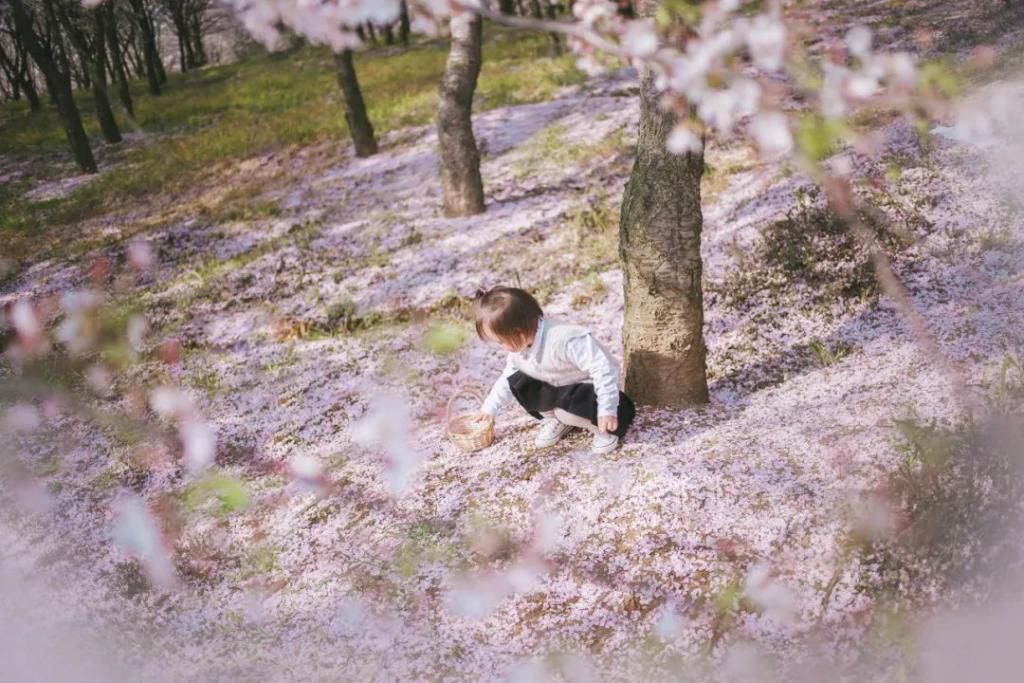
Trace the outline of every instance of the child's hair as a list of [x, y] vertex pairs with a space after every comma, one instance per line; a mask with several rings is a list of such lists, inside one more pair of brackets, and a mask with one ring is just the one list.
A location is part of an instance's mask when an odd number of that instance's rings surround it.
[[497, 286], [488, 290], [478, 289], [474, 297], [474, 314], [476, 329], [479, 336], [483, 341], [485, 332], [504, 340], [519, 340], [534, 333], [538, 322], [543, 316], [543, 311], [534, 297], [522, 289], [501, 286]]

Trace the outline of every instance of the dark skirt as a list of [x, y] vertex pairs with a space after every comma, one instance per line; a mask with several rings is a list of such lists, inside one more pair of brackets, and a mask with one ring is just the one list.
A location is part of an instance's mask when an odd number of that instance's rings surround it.
[[[509, 376], [508, 381], [513, 395], [524, 409], [537, 419], [543, 419], [543, 414], [557, 408], [588, 420], [596, 426], [598, 406], [596, 393], [592, 383], [581, 383], [556, 387], [518, 371]], [[635, 417], [635, 405], [629, 397], [620, 391], [617, 414], [618, 428], [612, 433], [621, 438]]]

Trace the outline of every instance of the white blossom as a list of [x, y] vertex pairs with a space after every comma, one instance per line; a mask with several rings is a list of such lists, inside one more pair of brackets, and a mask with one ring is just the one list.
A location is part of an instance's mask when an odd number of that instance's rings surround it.
[[95, 363], [86, 368], [84, 375], [88, 385], [97, 395], [105, 397], [109, 396], [112, 392], [114, 379], [110, 370], [105, 366], [99, 363]]
[[385, 466], [390, 490], [394, 495], [404, 492], [411, 482], [412, 476], [420, 463], [420, 457], [411, 446], [411, 421], [408, 403], [394, 396], [382, 394], [373, 400], [367, 413], [352, 426], [352, 437], [355, 442], [367, 448], [379, 449], [385, 454]]
[[763, 112], [754, 116], [750, 124], [750, 130], [762, 154], [767, 157], [787, 154], [792, 150], [794, 142], [786, 117], [781, 112]]
[[38, 339], [42, 333], [42, 324], [39, 320], [33, 307], [30, 302], [24, 299], [20, 299], [13, 305], [10, 316], [11, 323], [16, 331], [23, 340], [30, 341]]
[[126, 333], [128, 341], [133, 350], [137, 352], [141, 352], [143, 347], [144, 337], [148, 330], [148, 323], [145, 317], [140, 315], [135, 315], [128, 321]]
[[744, 593], [752, 602], [764, 611], [766, 615], [781, 622], [787, 622], [792, 619], [795, 602], [791, 593], [784, 585], [771, 576], [771, 569], [765, 562], [760, 562], [753, 565], [746, 574], [743, 587]]
[[138, 239], [131, 242], [127, 249], [128, 261], [132, 266], [141, 271], [148, 271], [154, 263], [155, 259], [152, 247], [147, 240]]
[[192, 400], [177, 387], [165, 385], [154, 388], [150, 394], [150, 404], [154, 411], [160, 416], [166, 419], [170, 419], [190, 412], [193, 407]]
[[212, 463], [215, 457], [216, 445], [216, 436], [211, 427], [204, 421], [192, 417], [183, 421], [179, 427], [179, 435], [182, 441], [184, 460], [187, 472], [194, 475], [202, 471]]
[[781, 68], [786, 38], [786, 28], [781, 21], [767, 15], [760, 15], [752, 21], [746, 35], [747, 42], [752, 58], [757, 66], [768, 71], [775, 71]]
[[867, 27], [863, 25], [857, 25], [850, 29], [846, 34], [845, 41], [851, 53], [856, 57], [863, 59], [867, 57], [870, 53], [872, 45], [872, 37], [871, 30]]
[[658, 50], [659, 44], [653, 19], [642, 19], [629, 22], [628, 26], [622, 36], [622, 47], [631, 55], [642, 58], [652, 55]]
[[148, 578], [155, 585], [162, 588], [170, 588], [175, 582], [175, 574], [170, 558], [162, 540], [159, 525], [145, 504], [137, 497], [133, 496], [116, 501], [113, 506], [114, 516], [112, 536], [116, 545], [126, 552], [136, 555], [141, 559]]
[[703, 145], [701, 140], [687, 124], [678, 124], [673, 129], [668, 136], [666, 143], [668, 151], [674, 154], [696, 153], [702, 151]]
[[35, 406], [29, 403], [18, 403], [8, 408], [4, 414], [4, 427], [8, 430], [14, 432], [25, 432], [34, 430], [38, 428], [41, 421], [39, 411]]

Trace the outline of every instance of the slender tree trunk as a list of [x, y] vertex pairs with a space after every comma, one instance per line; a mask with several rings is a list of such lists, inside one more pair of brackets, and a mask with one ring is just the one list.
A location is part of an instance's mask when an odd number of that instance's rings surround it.
[[142, 57], [145, 67], [145, 74], [150, 94], [155, 95], [161, 95], [161, 85], [163, 81], [160, 76], [159, 57], [155, 43], [155, 38], [146, 8], [143, 0], [130, 0], [130, 4], [138, 31], [142, 42]]
[[93, 91], [97, 114], [105, 140], [110, 143], [116, 143], [121, 142], [122, 138], [109, 102], [106, 79], [106, 60], [105, 37], [104, 14], [101, 8], [92, 9], [94, 31], [92, 68], [93, 72]]
[[[548, 36], [549, 51], [551, 55], [556, 57], [562, 55], [562, 49], [560, 36], [552, 31]], [[541, 7], [540, 0], [529, 0], [530, 12], [534, 19], [541, 19], [545, 18]], [[552, 19], [555, 17], [553, 6], [547, 0], [543, 0], [546, 7], [547, 18]]]
[[378, 41], [376, 33], [373, 24], [368, 22], [366, 25], [366, 29], [370, 39], [370, 41], [377, 45]]
[[67, 75], [59, 73], [58, 66], [51, 53], [40, 44], [35, 34], [31, 18], [26, 11], [22, 0], [10, 0], [16, 27], [27, 49], [46, 78], [56, 101], [74, 159], [81, 170], [88, 173], [96, 173], [97, 167], [74, 100]]
[[110, 56], [111, 69], [117, 84], [118, 98], [130, 119], [135, 119], [134, 107], [128, 84], [128, 80], [116, 26], [116, 16], [112, 2], [101, 6], [99, 10], [105, 13], [104, 29], [108, 52]]
[[482, 61], [482, 21], [479, 15], [465, 15], [451, 22], [451, 46], [439, 89], [437, 123], [441, 168], [441, 178], [444, 196], [444, 211], [447, 216], [466, 216], [481, 213], [484, 209], [483, 185], [480, 173], [480, 158], [472, 128], [472, 101]]
[[641, 78], [641, 109], [636, 159], [623, 196], [620, 223], [620, 255], [623, 261], [625, 310], [623, 331], [625, 366], [625, 391], [638, 403], [663, 406], [689, 406], [707, 403], [706, 352], [703, 336], [702, 269], [700, 242], [702, 223], [700, 184], [703, 168], [703, 153], [675, 155], [666, 150], [667, 137], [677, 121], [674, 115], [659, 109], [660, 94], [654, 85], [655, 75], [647, 71]]
[[342, 90], [345, 110], [344, 114], [358, 157], [367, 157], [375, 154], [378, 150], [372, 125], [367, 115], [365, 105], [357, 78], [351, 50], [345, 50], [336, 55], [339, 85]]
[[31, 75], [26, 64], [21, 81], [21, 87], [30, 105], [30, 112], [39, 112], [41, 109], [41, 104], [39, 96]]
[[179, 67], [181, 72], [184, 73], [189, 70], [189, 61], [186, 56], [185, 45], [186, 39], [179, 29], [177, 36], [179, 55]]
[[394, 34], [393, 30], [390, 24], [389, 24], [382, 27], [382, 29], [384, 36], [385, 45], [393, 45], [395, 41]]
[[409, 44], [410, 26], [410, 22], [407, 3], [403, 0], [401, 1], [400, 7], [399, 30], [399, 39], [402, 44], [407, 46]]
[[194, 66], [197, 68], [207, 64], [207, 58], [204, 45], [203, 46], [201, 16], [200, 12], [196, 11], [191, 18], [191, 27], [192, 51], [195, 61]]
[[514, 15], [516, 12], [515, 4], [514, 0], [499, 0], [499, 9], [503, 14], [510, 15]]

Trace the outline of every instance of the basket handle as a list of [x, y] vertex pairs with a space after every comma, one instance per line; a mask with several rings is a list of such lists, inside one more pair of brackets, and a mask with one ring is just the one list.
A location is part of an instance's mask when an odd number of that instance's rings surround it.
[[468, 386], [463, 386], [457, 390], [449, 399], [446, 410], [446, 423], [451, 420], [452, 407], [456, 399], [462, 397], [469, 397], [477, 399], [478, 403], [482, 400], [482, 394], [476, 387]]

